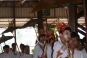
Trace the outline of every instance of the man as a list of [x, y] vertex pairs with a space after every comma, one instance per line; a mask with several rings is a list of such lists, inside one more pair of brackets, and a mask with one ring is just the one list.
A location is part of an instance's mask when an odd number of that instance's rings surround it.
[[9, 45], [5, 45], [3, 48], [4, 52], [0, 55], [0, 58], [11, 58], [11, 54], [9, 52], [9, 48], [10, 50]]
[[68, 57], [73, 58], [83, 58], [83, 56], [82, 52], [76, 49], [76, 48], [78, 45], [79, 40], [79, 36], [76, 32], [72, 32], [71, 35], [71, 41], [70, 39], [68, 43], [69, 45], [67, 51], [68, 49]]
[[25, 45], [27, 46], [24, 46], [23, 50], [24, 48], [24, 54], [19, 58], [32, 58], [30, 54], [30, 50], [29, 46]]
[[16, 50], [16, 46], [17, 44], [16, 43], [12, 43], [12, 50], [10, 51], [11, 55], [12, 58], [19, 58], [20, 56], [19, 52]]
[[46, 35], [43, 34], [39, 36], [37, 44], [35, 46], [34, 51], [33, 58], [44, 58], [44, 42], [46, 38]]
[[20, 48], [21, 50], [20, 55], [21, 57], [24, 53], [24, 47], [25, 45], [24, 44], [20, 44]]

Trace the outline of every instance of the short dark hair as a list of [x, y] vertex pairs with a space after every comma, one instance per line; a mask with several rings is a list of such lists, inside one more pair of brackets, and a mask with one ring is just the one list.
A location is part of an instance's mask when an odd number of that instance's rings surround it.
[[70, 30], [68, 31], [72, 32], [71, 28], [69, 27], [65, 28], [64, 30], [60, 30], [59, 34], [60, 33], [62, 33], [66, 30]]
[[39, 36], [38, 40], [40, 41], [40, 38], [43, 37], [47, 37], [45, 36], [47, 35], [43, 34]]
[[10, 48], [9, 45], [5, 45], [3, 48], [3, 49]]
[[12, 47], [18, 44], [16, 44], [16, 43], [12, 43]]
[[55, 39], [51, 38], [50, 37], [49, 42], [52, 40], [53, 40]]
[[27, 45], [26, 45], [23, 47], [23, 51], [27, 46], [29, 49], [29, 46]]
[[20, 44], [20, 46], [24, 46], [24, 44]]
[[79, 35], [75, 32], [72, 32], [71, 34], [71, 38], [73, 38], [77, 37], [77, 41], [78, 40], [80, 39]]

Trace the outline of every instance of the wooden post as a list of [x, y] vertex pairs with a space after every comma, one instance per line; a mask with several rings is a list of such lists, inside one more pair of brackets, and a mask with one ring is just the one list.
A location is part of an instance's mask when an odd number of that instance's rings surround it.
[[42, 11], [38, 11], [38, 20], [41, 22], [38, 22], [38, 30], [45, 28], [43, 26], [43, 21], [40, 20], [43, 20], [43, 15]]
[[[84, 6], [84, 12], [85, 20], [86, 32], [86, 44], [87, 46], [87, 0], [83, 0]], [[87, 47], [86, 46], [86, 51], [87, 51]]]
[[[14, 27], [16, 27], [15, 20], [15, 0], [14, 0], [14, 1], [13, 5], [14, 3], [13, 11], [13, 19]], [[16, 44], [16, 30], [14, 30], [14, 40]]]
[[69, 8], [69, 22], [68, 22], [70, 27], [71, 27], [72, 30], [76, 32], [77, 30], [77, 23], [78, 23], [76, 18], [77, 12], [77, 5], [71, 5], [67, 8]]

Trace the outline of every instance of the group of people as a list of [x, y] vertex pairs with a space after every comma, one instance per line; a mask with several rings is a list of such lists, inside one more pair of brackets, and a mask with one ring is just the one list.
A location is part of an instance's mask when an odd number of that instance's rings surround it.
[[3, 48], [4, 51], [1, 55], [0, 53], [0, 58], [87, 58], [87, 48], [86, 41], [86, 37], [85, 37], [81, 40], [78, 34], [78, 33], [72, 31], [71, 28], [63, 23], [59, 23], [57, 26], [57, 30], [59, 33], [60, 34], [55, 36], [53, 31], [49, 30], [49, 32], [48, 30], [46, 34], [43, 29], [39, 30], [39, 35], [37, 41], [36, 39], [36, 44], [34, 48], [33, 57], [31, 57], [29, 53], [30, 52], [29, 48], [30, 50], [29, 46], [27, 46], [23, 44], [20, 45], [21, 52], [17, 52], [16, 49], [16, 43], [14, 43], [12, 44], [12, 48], [10, 49], [11, 48], [7, 45], [6, 44]]
[[59, 23], [57, 26], [58, 32], [59, 32], [59, 36], [55, 37], [52, 31], [46, 33], [48, 34], [45, 34], [42, 30], [42, 33], [41, 31], [34, 50], [33, 58], [87, 58], [87, 48], [85, 47], [87, 47], [86, 43], [86, 39], [85, 36], [83, 40], [80, 40], [80, 38], [78, 34], [78, 33], [72, 31], [71, 28], [63, 23]]
[[32, 58], [32, 56], [30, 54], [30, 47], [28, 45], [20, 44], [20, 51], [21, 49], [20, 53], [18, 50], [17, 52], [17, 44], [16, 43], [12, 43], [12, 48], [9, 47], [9, 45], [5, 45], [3, 48], [3, 52], [0, 54], [0, 58]]

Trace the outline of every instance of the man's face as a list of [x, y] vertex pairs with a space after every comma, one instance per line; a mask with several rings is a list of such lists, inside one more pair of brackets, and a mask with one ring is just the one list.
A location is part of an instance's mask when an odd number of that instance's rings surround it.
[[65, 30], [62, 34], [62, 36], [63, 40], [68, 41], [71, 39], [71, 32], [69, 30]]
[[72, 37], [70, 41], [69, 39], [69, 47], [73, 49], [75, 49], [77, 47], [78, 43], [77, 37], [73, 38]]
[[26, 47], [24, 50], [25, 55], [26, 54], [29, 54], [30, 50], [29, 51], [29, 47]]
[[47, 37], [44, 36], [40, 37], [40, 42], [43, 43], [44, 43], [44, 42], [46, 38]]
[[12, 49], [16, 50], [16, 45], [15, 45], [11, 47], [13, 48]]
[[24, 46], [20, 46], [21, 51], [22, 51]]
[[4, 51], [6, 53], [10, 52], [9, 51], [9, 48], [5, 48]]

